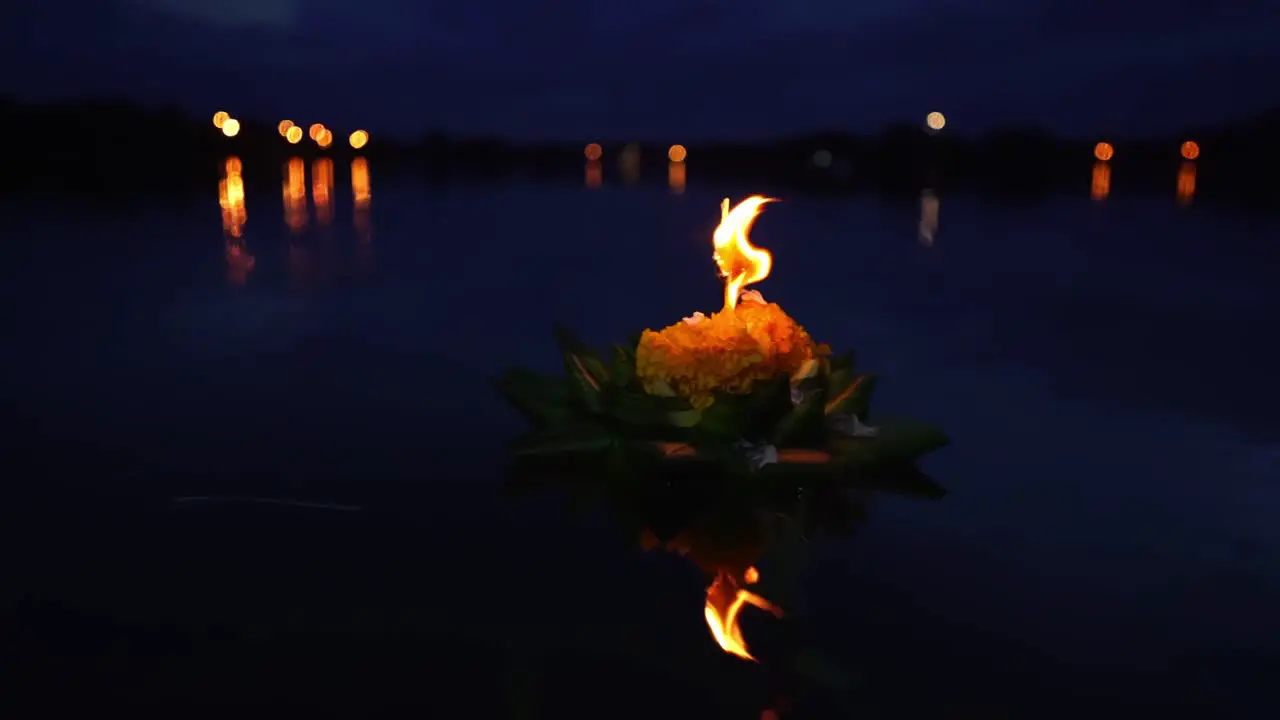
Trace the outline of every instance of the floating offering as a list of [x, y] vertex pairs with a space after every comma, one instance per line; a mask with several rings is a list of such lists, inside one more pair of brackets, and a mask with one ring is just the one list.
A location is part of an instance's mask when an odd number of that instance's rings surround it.
[[[670, 485], [674, 474], [688, 484], [707, 480], [731, 505], [748, 496], [762, 509], [782, 495], [793, 495], [809, 484], [863, 486], [871, 479], [883, 486], [887, 478], [911, 478], [916, 459], [948, 443], [942, 429], [920, 421], [871, 419], [870, 404], [877, 377], [857, 370], [853, 352], [835, 355], [778, 306], [747, 287], [765, 280], [772, 272], [773, 256], [749, 242], [750, 228], [770, 198], [752, 196], [733, 207], [725, 198], [713, 240], [713, 257], [725, 281], [722, 309], [708, 316], [698, 312], [662, 330], [645, 330], [628, 343], [614, 345], [607, 358], [597, 354], [560, 326], [555, 332], [567, 372], [551, 377], [512, 368], [497, 381], [500, 392], [529, 422], [533, 428], [513, 448], [519, 463], [547, 463], [601, 486], [643, 491], [645, 486]], [[748, 604], [782, 614], [771, 602], [745, 588], [760, 576], [747, 557], [716, 564], [704, 611], [713, 637], [726, 652], [753, 660], [737, 625], [737, 613]], [[644, 544], [668, 543], [669, 538], [658, 537]]]

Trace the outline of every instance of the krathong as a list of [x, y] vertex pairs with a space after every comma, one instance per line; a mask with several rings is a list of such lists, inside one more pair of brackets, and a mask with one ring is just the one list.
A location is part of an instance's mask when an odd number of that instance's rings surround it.
[[[869, 407], [877, 376], [858, 371], [852, 351], [837, 355], [814, 339], [779, 306], [748, 287], [769, 277], [774, 262], [769, 252], [750, 243], [749, 230], [770, 198], [752, 196], [733, 207], [725, 198], [713, 237], [713, 257], [725, 282], [722, 308], [709, 316], [697, 312], [661, 330], [645, 330], [627, 344], [615, 344], [606, 360], [560, 325], [555, 330], [566, 373], [551, 377], [512, 368], [497, 381], [500, 392], [529, 422], [533, 429], [514, 444], [517, 461], [565, 468], [606, 494], [653, 497], [644, 488], [671, 483], [673, 469], [684, 483], [710, 482], [716, 488], [714, 501], [740, 506], [742, 498], [797, 493], [814, 484], [856, 486], [870, 479], [910, 475], [918, 458], [949, 442], [941, 429], [920, 421], [880, 419], [872, 426]], [[748, 588], [760, 578], [749, 556], [702, 566], [712, 576], [704, 611], [712, 636], [725, 652], [753, 660], [737, 623], [738, 612], [749, 604], [781, 616], [782, 610]]]

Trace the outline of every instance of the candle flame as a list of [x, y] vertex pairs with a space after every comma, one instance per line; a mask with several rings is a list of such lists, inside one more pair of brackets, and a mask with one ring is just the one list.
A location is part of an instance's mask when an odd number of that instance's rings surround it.
[[772, 264], [772, 256], [768, 251], [754, 246], [749, 241], [748, 234], [763, 205], [777, 200], [756, 195], [749, 197], [730, 209], [730, 200], [726, 197], [722, 203], [722, 220], [713, 233], [714, 258], [722, 274], [726, 279], [724, 309], [736, 308], [739, 295], [746, 286], [760, 281], [768, 277]]
[[[740, 587], [731, 575], [721, 570], [708, 588], [705, 609], [706, 621], [714, 639], [725, 652], [747, 660], [756, 661], [749, 651], [737, 621], [739, 613], [746, 604], [771, 612], [776, 616], [781, 616], [781, 610], [763, 598]], [[758, 571], [752, 566], [744, 573], [744, 582], [750, 584], [758, 580]]]

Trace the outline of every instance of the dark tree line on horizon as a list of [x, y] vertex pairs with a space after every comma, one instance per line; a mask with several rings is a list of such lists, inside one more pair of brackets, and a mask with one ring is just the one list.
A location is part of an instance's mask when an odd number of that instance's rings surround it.
[[[1188, 160], [1179, 153], [1183, 142], [1195, 141], [1200, 151], [1194, 161], [1222, 193], [1265, 195], [1277, 189], [1276, 169], [1280, 164], [1280, 113], [1280, 108], [1222, 126], [1190, 128], [1178, 136], [1159, 138], [1100, 137], [1094, 140], [1066, 139], [1034, 127], [1014, 127], [974, 136], [929, 131], [921, 124], [895, 124], [869, 136], [832, 131], [753, 142], [688, 144], [686, 161], [701, 179], [732, 178], [797, 185], [818, 192], [863, 189], [918, 191], [921, 183], [944, 188], [1036, 192], [1087, 183], [1088, 168], [1095, 163], [1095, 142], [1104, 141], [1114, 149], [1109, 161], [1118, 180], [1136, 188], [1167, 184], [1167, 178]], [[174, 108], [152, 109], [117, 101], [83, 101], [36, 105], [0, 98], [0, 127], [8, 141], [0, 181], [9, 190], [42, 187], [101, 187], [108, 178], [128, 178], [132, 187], [162, 186], [172, 188], [205, 181], [221, 159], [232, 153], [278, 179], [279, 163], [291, 156], [352, 155], [345, 133], [335, 130], [336, 142], [324, 149], [306, 137], [291, 145], [272, 124], [241, 118], [238, 134], [228, 138], [207, 118], [195, 118]], [[384, 171], [421, 171], [437, 177], [498, 177], [515, 173], [552, 177], [583, 172], [585, 139], [580, 142], [521, 144], [503, 139], [427, 133], [413, 143], [380, 138], [374, 127], [368, 145], [358, 151]], [[599, 141], [605, 168], [626, 153], [642, 161], [646, 174], [666, 173], [669, 144]]]

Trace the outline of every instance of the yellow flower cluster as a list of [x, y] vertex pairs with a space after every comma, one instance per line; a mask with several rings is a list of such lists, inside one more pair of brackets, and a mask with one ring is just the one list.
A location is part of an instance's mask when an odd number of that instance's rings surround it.
[[737, 306], [706, 317], [699, 314], [656, 332], [648, 329], [642, 334], [637, 350], [637, 375], [648, 393], [658, 395], [676, 395], [687, 398], [699, 409], [710, 406], [717, 389], [733, 393], [748, 393], [756, 381], [773, 378], [780, 373], [794, 374], [807, 360], [831, 352], [825, 345], [815, 345], [807, 332], [776, 304], [755, 300], [749, 292]]

